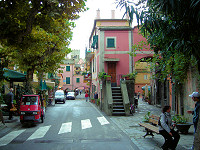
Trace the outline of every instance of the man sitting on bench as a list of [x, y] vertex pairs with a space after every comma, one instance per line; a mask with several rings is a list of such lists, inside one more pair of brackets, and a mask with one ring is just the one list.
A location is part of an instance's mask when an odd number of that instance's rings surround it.
[[173, 127], [172, 126], [172, 121], [170, 113], [171, 109], [171, 107], [169, 106], [165, 106], [162, 111], [162, 113], [160, 117], [160, 119], [158, 123], [159, 127], [159, 133], [164, 137], [165, 141], [165, 142], [162, 147], [163, 150], [168, 150], [168, 148], [173, 149], [171, 150], [175, 150], [179, 141], [180, 137], [181, 136], [177, 133], [179, 132], [174, 131]]

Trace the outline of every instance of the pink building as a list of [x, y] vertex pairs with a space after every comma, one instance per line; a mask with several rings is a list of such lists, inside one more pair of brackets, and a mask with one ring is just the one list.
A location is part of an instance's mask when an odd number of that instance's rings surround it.
[[85, 90], [83, 89], [90, 87], [84, 81], [84, 75], [83, 77], [82, 73], [84, 69], [84, 61], [81, 59], [76, 60], [74, 59], [67, 59], [63, 61], [63, 64], [59, 65], [62, 67], [57, 71], [59, 72], [58, 75], [60, 78], [59, 88], [64, 89], [62, 90], [69, 89], [67, 90], [72, 91], [76, 89]]
[[135, 70], [134, 68], [135, 62], [145, 57], [150, 57], [153, 55], [153, 51], [149, 51], [149, 47], [140, 51], [136, 51], [136, 57], [132, 57], [128, 54], [134, 51], [133, 50], [132, 45], [138, 43], [138, 41], [147, 40], [138, 34], [138, 29], [130, 27], [128, 19], [95, 19], [94, 24], [91, 35], [89, 41], [89, 49], [86, 53], [86, 61], [90, 63], [90, 70], [92, 74], [91, 87], [91, 91], [93, 94], [96, 90], [100, 94], [101, 85], [98, 79], [98, 72], [105, 72], [111, 75], [111, 82], [112, 86], [119, 86], [122, 75], [127, 75], [125, 74], [131, 73]]

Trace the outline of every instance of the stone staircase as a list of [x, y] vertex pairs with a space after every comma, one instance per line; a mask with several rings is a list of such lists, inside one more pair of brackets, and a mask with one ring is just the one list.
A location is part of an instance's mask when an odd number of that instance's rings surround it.
[[121, 88], [119, 87], [110, 87], [112, 88], [112, 92], [113, 106], [113, 110], [112, 115], [119, 116], [125, 116], [125, 111], [123, 103], [122, 93], [121, 92]]

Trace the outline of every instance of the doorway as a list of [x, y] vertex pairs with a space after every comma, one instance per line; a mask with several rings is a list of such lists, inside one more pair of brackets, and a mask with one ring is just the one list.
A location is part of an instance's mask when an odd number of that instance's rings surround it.
[[116, 63], [114, 62], [108, 62], [108, 75], [112, 76], [111, 77], [111, 86], [117, 86], [116, 79]]

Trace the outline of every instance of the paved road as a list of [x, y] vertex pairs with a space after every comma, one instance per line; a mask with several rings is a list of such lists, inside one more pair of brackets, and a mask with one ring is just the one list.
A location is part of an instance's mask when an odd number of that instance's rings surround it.
[[[20, 124], [13, 131], [6, 133], [0, 137], [0, 149], [7, 150], [31, 150], [35, 149], [46, 150], [100, 150], [138, 150], [137, 146], [134, 145], [126, 134], [115, 125], [109, 118], [104, 116], [99, 110], [90, 103], [82, 99], [76, 100], [68, 100], [65, 104], [59, 103], [52, 107], [48, 107], [46, 113], [46, 117], [43, 123], [38, 124], [35, 126], [21, 126]], [[80, 98], [79, 96], [76, 98]]]

